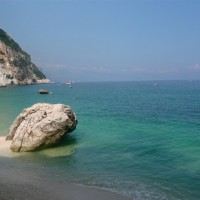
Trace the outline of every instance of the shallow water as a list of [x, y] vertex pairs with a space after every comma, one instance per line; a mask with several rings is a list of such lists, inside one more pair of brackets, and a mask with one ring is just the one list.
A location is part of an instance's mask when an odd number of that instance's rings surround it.
[[[160, 81], [158, 86], [154, 86], [154, 82], [121, 82], [87, 83], [75, 83], [71, 89], [65, 84], [56, 84], [21, 86], [16, 86], [0, 88], [0, 133], [5, 136], [12, 122], [22, 109], [38, 102], [63, 103], [70, 105], [77, 115], [79, 123], [76, 130], [69, 136], [65, 139], [60, 147], [38, 152], [21, 154], [16, 159], [20, 161], [20, 167], [35, 170], [42, 175], [56, 178], [60, 181], [65, 182], [72, 182], [101, 187], [121, 193], [132, 197], [136, 200], [154, 200], [158, 199], [169, 200], [187, 199], [192, 200], [200, 199], [200, 121], [200, 108], [199, 104], [200, 100], [200, 81]], [[42, 88], [49, 89], [52, 93], [48, 95], [41, 95], [36, 92]]]

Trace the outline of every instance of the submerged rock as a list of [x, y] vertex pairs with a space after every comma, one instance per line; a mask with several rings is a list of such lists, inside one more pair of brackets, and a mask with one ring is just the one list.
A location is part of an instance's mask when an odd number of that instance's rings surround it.
[[73, 131], [76, 127], [77, 123], [77, 119], [75, 114], [72, 110], [68, 105], [60, 104], [56, 104], [38, 103], [28, 108], [23, 110], [23, 111], [16, 119], [13, 123], [9, 131], [9, 133], [6, 139], [8, 140], [12, 140], [11, 144], [10, 149], [15, 152], [24, 151], [31, 151], [36, 150], [40, 148], [48, 147], [56, 144], [62, 139], [64, 135]]

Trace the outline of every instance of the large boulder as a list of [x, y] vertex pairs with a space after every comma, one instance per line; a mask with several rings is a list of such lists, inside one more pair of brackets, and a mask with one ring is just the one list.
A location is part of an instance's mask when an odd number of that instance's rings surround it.
[[24, 109], [20, 115], [16, 119], [13, 123], [9, 131], [9, 133], [6, 139], [8, 140], [12, 140], [11, 147], [10, 145], [11, 150], [15, 152], [24, 151], [31, 151], [50, 146], [57, 144], [63, 137], [66, 134], [73, 131], [76, 127], [77, 123], [77, 119], [75, 114], [69, 106], [62, 104], [56, 104], [38, 103], [28, 108]]

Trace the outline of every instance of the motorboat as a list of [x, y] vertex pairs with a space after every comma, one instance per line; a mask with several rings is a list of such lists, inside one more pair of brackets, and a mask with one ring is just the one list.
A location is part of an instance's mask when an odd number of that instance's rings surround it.
[[46, 89], [42, 89], [38, 91], [38, 93], [43, 94], [49, 94], [49, 91]]

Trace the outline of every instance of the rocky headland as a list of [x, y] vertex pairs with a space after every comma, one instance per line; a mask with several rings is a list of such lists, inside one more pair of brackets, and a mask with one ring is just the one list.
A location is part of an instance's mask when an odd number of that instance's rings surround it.
[[0, 29], [0, 86], [12, 85], [13, 84], [17, 85], [24, 84], [44, 83], [48, 83], [50, 82], [42, 72], [37, 68], [35, 64], [32, 63], [30, 55], [21, 49], [21, 48], [4, 30]]

